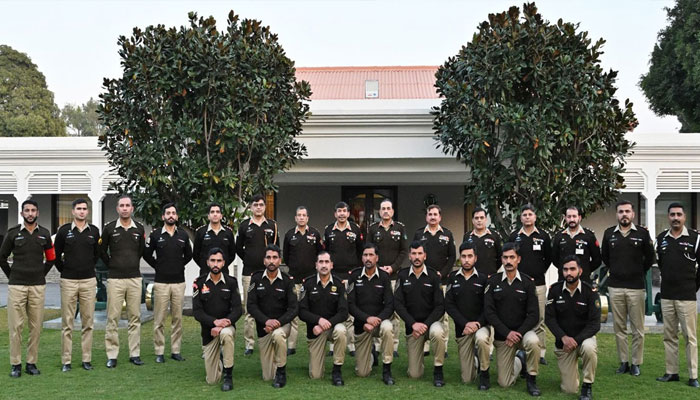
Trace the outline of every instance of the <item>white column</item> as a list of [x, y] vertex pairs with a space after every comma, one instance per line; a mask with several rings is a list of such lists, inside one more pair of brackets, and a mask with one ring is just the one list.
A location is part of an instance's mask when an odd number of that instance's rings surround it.
[[656, 191], [649, 191], [641, 193], [646, 200], [646, 222], [647, 228], [652, 239], [656, 239], [655, 216], [655, 205], [656, 199], [660, 193]]
[[91, 191], [88, 195], [92, 203], [91, 215], [92, 219], [92, 224], [98, 227], [101, 232], [103, 223], [102, 218], [102, 202], [105, 196], [105, 194], [101, 192], [97, 193]]
[[15, 224], [10, 223], [9, 225], [12, 226], [21, 223], [22, 219], [21, 211], [22, 213], [21, 205], [24, 201], [28, 199], [31, 195], [28, 190], [28, 183], [29, 171], [22, 169], [16, 169], [15, 173], [17, 181], [17, 190], [14, 194], [18, 204], [17, 211], [17, 219]]

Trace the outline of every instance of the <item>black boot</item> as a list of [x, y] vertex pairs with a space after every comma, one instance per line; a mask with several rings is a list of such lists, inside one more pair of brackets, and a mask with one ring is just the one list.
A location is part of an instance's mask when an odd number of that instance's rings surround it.
[[532, 396], [539, 396], [542, 394], [541, 393], [536, 383], [536, 376], [534, 375], [530, 375], [528, 374], [526, 380], [527, 378], [527, 389], [528, 393]]
[[521, 378], [526, 379], [528, 375], [526, 359], [526, 353], [522, 350], [518, 350], [516, 353], [516, 358], [518, 358], [521, 362], [521, 369], [520, 374]]
[[442, 366], [435, 366], [434, 369], [434, 386], [438, 387], [442, 387], [445, 385]]
[[376, 349], [372, 349], [372, 355], [373, 359], [372, 366], [378, 366], [378, 361], [379, 355]]
[[488, 369], [484, 371], [480, 371], [479, 376], [479, 390], [484, 391], [488, 390], [490, 387], [490, 374], [489, 369]]
[[233, 389], [232, 374], [232, 370], [233, 366], [228, 368], [223, 368], [223, 383], [221, 389], [223, 391], [229, 391]]
[[628, 373], [630, 370], [629, 363], [627, 362], [622, 362], [619, 367], [615, 372], [617, 374], [621, 374]]
[[592, 384], [590, 383], [583, 383], [581, 390], [581, 394], [579, 398], [579, 400], [592, 400]]
[[277, 368], [273, 384], [272, 386], [276, 388], [281, 388], [285, 386], [286, 384], [286, 366], [282, 366]]
[[332, 371], [332, 382], [334, 386], [343, 386], [344, 384], [342, 377], [342, 373], [341, 371], [342, 365], [335, 365], [334, 363]]
[[383, 364], [383, 369], [382, 378], [384, 383], [389, 386], [394, 385], [394, 382], [391, 371], [391, 363], [387, 364]]

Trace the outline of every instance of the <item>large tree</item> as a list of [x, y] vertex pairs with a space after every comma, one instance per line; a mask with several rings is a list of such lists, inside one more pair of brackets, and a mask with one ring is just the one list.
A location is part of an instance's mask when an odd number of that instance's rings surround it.
[[91, 97], [87, 102], [81, 105], [66, 104], [61, 111], [61, 116], [66, 124], [69, 133], [76, 136], [98, 136], [104, 134], [104, 127], [99, 119], [97, 112], [98, 104], [100, 104]]
[[637, 125], [630, 101], [626, 100], [623, 109], [614, 97], [616, 71], [604, 72], [600, 65], [602, 38], [592, 45], [587, 33], [578, 31], [578, 24], [566, 23], [560, 19], [555, 25], [543, 20], [534, 3], [524, 4], [522, 15], [519, 8], [513, 6], [506, 12], [488, 15], [488, 21], [481, 23], [471, 42], [462, 48], [457, 55], [449, 58], [436, 74], [438, 91], [443, 97], [441, 105], [433, 110], [437, 144], [446, 154], [455, 155], [470, 169], [470, 178], [466, 185], [466, 201], [485, 205], [497, 229], [503, 234], [508, 233], [522, 204], [531, 203], [538, 209], [538, 225], [546, 230], [560, 226], [562, 212], [568, 204], [575, 204], [590, 213], [614, 200], [623, 186], [622, 172], [625, 158], [631, 151], [624, 134]]
[[259, 21], [240, 18], [231, 11], [225, 26], [218, 30], [214, 18], [198, 18], [195, 13], [189, 13], [189, 26], [167, 28], [161, 25], [134, 29], [130, 38], [122, 36], [118, 38], [123, 76], [117, 79], [104, 79], [105, 89], [98, 111], [107, 130], [100, 139], [110, 163], [121, 178], [115, 185], [122, 191], [132, 194], [138, 215], [151, 224], [160, 220], [160, 208], [164, 202], [173, 201], [179, 205], [180, 221], [190, 228], [206, 220], [206, 205], [213, 200], [222, 203], [229, 224], [236, 224], [245, 209], [246, 202], [255, 192], [274, 189], [273, 175], [288, 168], [305, 154], [305, 148], [295, 140], [308, 113], [309, 83], [296, 81], [294, 63], [286, 55], [275, 34]]
[[669, 25], [658, 33], [658, 41], [652, 52], [648, 73], [642, 76], [640, 80], [640, 86], [648, 99], [652, 110], [658, 115], [676, 115], [681, 123], [681, 132], [700, 132], [700, 1], [694, 0], [678, 0], [673, 8], [666, 8]]
[[59, 110], [54, 101], [54, 95], [47, 87], [44, 75], [39, 71], [37, 67], [26, 54], [17, 51], [6, 45], [0, 45], [0, 136], [65, 136], [65, 126], [59, 115]]

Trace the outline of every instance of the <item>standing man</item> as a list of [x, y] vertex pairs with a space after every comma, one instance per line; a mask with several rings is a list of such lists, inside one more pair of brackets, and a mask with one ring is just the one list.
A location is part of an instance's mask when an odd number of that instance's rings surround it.
[[273, 387], [280, 388], [286, 385], [287, 340], [290, 330], [290, 324], [297, 314], [298, 306], [293, 280], [279, 269], [281, 262], [281, 251], [278, 246], [270, 243], [264, 251], [264, 263], [267, 270], [255, 272], [251, 278], [251, 282], [248, 288], [247, 308], [255, 321], [260, 352], [263, 380], [268, 381], [274, 378]]
[[600, 329], [600, 301], [598, 293], [587, 283], [582, 283], [580, 279], [582, 272], [578, 258], [574, 255], [570, 255], [564, 261], [562, 270], [565, 280], [554, 283], [550, 289], [546, 309], [546, 323], [555, 338], [555, 350], [562, 379], [561, 390], [567, 393], [576, 393], [579, 383], [578, 358], [582, 358], [583, 370], [583, 383], [579, 400], [592, 400], [592, 385], [594, 381], [597, 362], [597, 343], [595, 335]]
[[501, 387], [513, 386], [519, 373], [524, 370], [524, 374], [527, 379], [527, 389], [529, 394], [533, 396], [540, 396], [540, 391], [536, 384], [536, 377], [538, 373], [540, 347], [538, 338], [534, 330], [539, 319], [539, 309], [534, 280], [530, 277], [517, 271], [521, 260], [517, 246], [511, 242], [503, 245], [502, 264], [505, 271], [492, 275], [488, 280], [485, 296], [485, 311], [486, 319], [495, 329], [495, 343], [498, 372], [498, 382]]
[[543, 230], [539, 230], [536, 226], [536, 213], [533, 204], [527, 204], [522, 206], [520, 211], [521, 229], [512, 232], [509, 238], [509, 242], [513, 242], [519, 247], [521, 259], [518, 270], [534, 279], [539, 307], [539, 320], [535, 330], [540, 342], [540, 364], [547, 365], [545, 357], [546, 350], [545, 311], [547, 286], [545, 280], [545, 275], [551, 264], [551, 243], [550, 236]]
[[698, 378], [697, 321], [697, 306], [696, 293], [700, 287], [700, 271], [697, 266], [700, 255], [700, 234], [694, 230], [690, 230], [685, 227], [686, 216], [683, 205], [679, 203], [671, 203], [668, 208], [668, 216], [670, 224], [670, 229], [664, 231], [657, 237], [656, 248], [659, 268], [661, 272], [661, 304], [664, 326], [664, 340], [666, 372], [662, 377], [656, 379], [662, 382], [679, 381], [678, 336], [678, 328], [679, 322], [686, 341], [686, 357], [689, 374], [688, 386], [699, 388]]
[[132, 219], [133, 209], [132, 198], [127, 195], [121, 195], [118, 200], [117, 207], [118, 219], [107, 224], [104, 229], [100, 242], [102, 260], [108, 268], [107, 298], [107, 321], [105, 331], [105, 347], [108, 359], [107, 368], [116, 368], [119, 351], [118, 323], [121, 315], [122, 304], [126, 299], [126, 308], [128, 320], [128, 328], [129, 360], [132, 364], [140, 366], [144, 364], [140, 357], [140, 308], [142, 293], [142, 279], [140, 269], [140, 260], [145, 248], [145, 232], [143, 226]]
[[299, 309], [299, 317], [306, 323], [309, 354], [309, 376], [313, 379], [321, 379], [324, 374], [324, 359], [326, 342], [330, 341], [334, 344], [335, 350], [333, 358], [332, 383], [336, 386], [343, 386], [342, 367], [344, 363], [347, 334], [346, 327], [342, 324], [348, 317], [348, 304], [344, 286], [339, 278], [331, 274], [333, 264], [329, 253], [322, 251], [317, 256], [316, 266], [317, 274], [308, 276], [305, 280], [301, 290]]
[[194, 237], [193, 258], [200, 269], [199, 276], [210, 273], [207, 264], [207, 259], [209, 250], [215, 247], [222, 250], [224, 257], [224, 264], [222, 272], [224, 276], [234, 275], [229, 270], [229, 265], [234, 261], [236, 254], [236, 245], [233, 232], [230, 227], [222, 223], [223, 213], [223, 209], [221, 205], [217, 203], [211, 203], [208, 208], [208, 212], [207, 216], [209, 223], [197, 229]]
[[[299, 206], [296, 210], [295, 218], [296, 226], [285, 234], [283, 242], [283, 262], [289, 267], [289, 273], [294, 280], [295, 286], [295, 291], [299, 296], [304, 278], [314, 273], [317, 255], [323, 250], [322, 237], [318, 230], [308, 225], [308, 209], [304, 206]], [[298, 334], [298, 326], [299, 318], [297, 317], [291, 322], [291, 329], [288, 341], [288, 355], [295, 354]]]
[[153, 293], [154, 301], [154, 344], [157, 364], [165, 362], [164, 353], [165, 342], [164, 333], [164, 323], [169, 307], [171, 315], [171, 359], [178, 361], [185, 361], [180, 353], [182, 336], [182, 315], [185, 287], [185, 267], [192, 258], [192, 249], [190, 245], [188, 234], [183, 230], [177, 228], [178, 217], [175, 203], [168, 203], [163, 206], [162, 218], [164, 225], [160, 230], [156, 229], [150, 235], [144, 258], [156, 271]]
[[[387, 273], [391, 279], [392, 289], [396, 287], [396, 280], [398, 275], [398, 271], [404, 267], [407, 261], [408, 251], [408, 239], [404, 224], [398, 221], [393, 220], [394, 213], [393, 204], [390, 199], [386, 198], [380, 204], [380, 212], [381, 220], [372, 224], [369, 229], [368, 243], [372, 243], [376, 245], [376, 251], [379, 257], [378, 265], [380, 269]], [[399, 332], [399, 320], [398, 315], [394, 313], [391, 319], [392, 324], [393, 348], [394, 356], [398, 356]]]
[[[617, 369], [616, 374], [629, 373], [634, 376], [640, 376], [640, 366], [643, 361], [644, 338], [645, 298], [645, 275], [654, 263], [654, 249], [652, 240], [648, 231], [643, 227], [635, 225], [632, 221], [636, 216], [631, 202], [624, 200], [616, 204], [617, 225], [609, 228], [604, 233], [602, 245], [602, 260], [609, 269], [609, 297], [613, 316], [618, 358], [621, 366]], [[627, 323], [628, 317], [632, 328], [631, 364], [628, 350], [627, 329]]]
[[392, 323], [389, 319], [394, 313], [392, 284], [389, 274], [377, 267], [378, 258], [376, 245], [369, 243], [364, 246], [362, 257], [363, 267], [352, 271], [348, 286], [348, 299], [350, 312], [353, 316], [357, 350], [356, 357], [356, 375], [366, 378], [371, 372], [373, 363], [370, 357], [373, 357], [376, 363], [379, 356], [373, 349], [372, 338], [379, 338], [383, 365], [382, 381], [388, 385], [393, 385], [394, 381], [391, 372], [391, 365], [393, 361], [392, 344], [393, 338]]
[[[250, 206], [252, 217], [243, 221], [239, 227], [236, 240], [236, 252], [243, 261], [242, 287], [246, 288], [250, 287], [251, 277], [255, 272], [264, 271], [265, 267], [263, 260], [265, 256], [265, 250], [268, 245], [279, 245], [278, 229], [276, 221], [266, 219], [265, 214], [266, 205], [263, 195], [258, 194], [253, 196]], [[246, 312], [244, 329], [245, 349], [244, 355], [248, 356], [253, 354], [255, 322], [249, 311], [243, 310]], [[247, 308], [247, 289], [244, 293], [244, 302]]]
[[400, 270], [394, 301], [396, 312], [404, 320], [406, 328], [408, 359], [408, 375], [412, 378], [420, 378], [424, 371], [424, 343], [428, 338], [434, 347], [434, 367], [433, 382], [436, 387], [443, 387], [445, 383], [442, 366], [444, 362], [445, 346], [445, 331], [440, 320], [445, 313], [443, 292], [440, 286], [440, 278], [436, 271], [425, 265], [426, 256], [422, 243], [415, 240], [410, 246], [409, 258], [411, 263], [411, 268]]
[[[21, 377], [21, 357], [22, 333], [25, 315], [29, 326], [29, 340], [27, 346], [27, 358], [25, 372], [31, 375], [41, 374], [36, 365], [38, 357], [38, 349], [44, 310], [45, 288], [45, 276], [51, 268], [56, 258], [49, 231], [36, 223], [39, 216], [38, 203], [30, 199], [21, 204], [23, 223], [9, 229], [0, 249], [0, 267], [8, 278], [8, 297], [7, 312], [10, 348], [11, 377], [16, 378]], [[13, 255], [13, 263], [11, 268], [8, 262], [9, 255]]]
[[487, 227], [487, 220], [486, 211], [480, 207], [476, 207], [472, 212], [472, 221], [474, 228], [471, 232], [464, 234], [463, 242], [470, 242], [474, 244], [477, 254], [479, 254], [475, 268], [487, 277], [497, 272], [501, 265], [500, 258], [502, 243], [501, 236], [496, 232], [490, 231]]
[[[478, 260], [474, 242], [464, 242], [459, 247], [461, 268], [451, 273], [448, 280], [447, 291], [445, 297], [445, 307], [447, 312], [454, 321], [456, 338], [461, 366], [461, 378], [464, 383], [469, 383], [475, 380], [479, 369], [479, 390], [488, 390], [490, 386], [489, 368], [490, 364], [490, 352], [492, 344], [491, 331], [487, 324], [484, 312], [484, 294], [487, 284], [487, 277], [474, 267]], [[478, 369], [474, 364], [475, 354], [478, 354]]]
[[224, 275], [222, 271], [225, 264], [225, 260], [223, 250], [219, 248], [211, 248], [207, 262], [210, 272], [197, 278], [194, 284], [192, 301], [194, 318], [201, 324], [202, 347], [205, 361], [206, 383], [213, 384], [220, 380], [223, 372], [224, 381], [222, 385], [222, 391], [233, 390], [232, 373], [234, 358], [235, 324], [242, 314], [242, 306], [237, 281], [234, 277]]
[[582, 217], [579, 208], [575, 206], [569, 206], [566, 211], [565, 217], [567, 228], [556, 234], [553, 239], [552, 244], [552, 261], [559, 272], [559, 280], [563, 280], [562, 268], [564, 259], [570, 255], [576, 255], [579, 259], [583, 270], [582, 281], [591, 283], [591, 273], [597, 269], [601, 263], [601, 257], [599, 244], [593, 231], [582, 227], [580, 224]]
[[96, 275], [95, 266], [100, 254], [98, 242], [100, 237], [98, 227], [87, 223], [88, 212], [88, 204], [87, 200], [80, 198], [73, 201], [72, 206], [73, 221], [60, 227], [55, 237], [56, 267], [61, 273], [60, 287], [61, 291], [62, 327], [62, 372], [71, 371], [72, 337], [77, 302], [80, 304], [82, 359], [82, 367], [86, 370], [92, 370], [91, 355], [93, 335], [93, 320], [96, 296]]

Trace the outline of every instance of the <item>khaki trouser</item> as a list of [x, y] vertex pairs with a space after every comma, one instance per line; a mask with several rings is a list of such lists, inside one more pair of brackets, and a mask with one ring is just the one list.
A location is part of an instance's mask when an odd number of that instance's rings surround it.
[[[354, 323], [354, 316], [348, 314], [348, 317], [344, 323], [346, 328], [347, 336], [347, 350], [350, 352], [355, 350], [355, 346]], [[344, 283], [345, 284], [346, 294], [348, 287], [348, 283], [347, 279]], [[334, 351], [335, 347], [332, 343], [329, 350]]]
[[[393, 351], [398, 351], [399, 341], [400, 318], [396, 312], [394, 312], [391, 317], [393, 344]], [[380, 347], [380, 340], [379, 336], [375, 336], [373, 340], [374, 344], [376, 350], [381, 352]], [[396, 280], [391, 280], [392, 288], [392, 293], [396, 288]]]
[[153, 289], [154, 305], [154, 349], [156, 355], [163, 355], [165, 346], [164, 329], [164, 324], [169, 308], [171, 316], [171, 354], [180, 354], [181, 349], [182, 331], [182, 318], [185, 287], [185, 282], [179, 283], [160, 283], [156, 282]]
[[244, 325], [244, 334], [245, 350], [251, 350], [254, 348], [256, 327], [254, 318], [247, 312], [248, 289], [250, 285], [251, 276], [242, 275], [243, 301]]
[[[231, 368], [234, 364], [234, 358], [235, 326], [229, 326], [222, 329], [217, 337], [214, 337], [212, 341], [207, 344], [202, 346], [206, 373], [206, 382], [211, 385], [220, 381], [222, 374], [222, 368]], [[221, 357], [223, 354], [223, 363]]]
[[286, 366], [287, 360], [287, 338], [291, 329], [290, 324], [286, 324], [258, 339], [263, 380], [268, 381], [274, 379], [276, 368]]
[[536, 287], [536, 293], [538, 298], [539, 312], [539, 321], [534, 330], [538, 337], [540, 344], [540, 357], [544, 358], [546, 351], [546, 332], [544, 318], [545, 320], [545, 307], [547, 299], [546, 295], [547, 289], [547, 285], [540, 285]]
[[[450, 332], [450, 326], [448, 314], [445, 312], [440, 320], [443, 326], [445, 342], [444, 347], [445, 352], [447, 352]], [[427, 340], [424, 344], [423, 351], [427, 354], [430, 350], [430, 344]], [[443, 292], [443, 297], [446, 292], [446, 286], [441, 285]]]
[[380, 352], [382, 355], [382, 360], [383, 364], [391, 364], [393, 361], [393, 328], [391, 320], [383, 320], [380, 325], [371, 332], [363, 332], [356, 336], [356, 354], [355, 359], [356, 365], [355, 370], [357, 375], [361, 377], [366, 377], [370, 375], [372, 368], [372, 344], [374, 340], [380, 340]]
[[62, 364], [70, 364], [72, 356], [72, 337], [74, 325], [74, 319], [78, 302], [80, 303], [81, 332], [82, 362], [91, 362], [91, 353], [93, 338], [93, 321], [96, 296], [96, 290], [97, 282], [96, 278], [80, 279], [62, 279], [60, 281], [61, 304], [62, 314]]
[[429, 339], [431, 344], [434, 348], [434, 366], [442, 366], [444, 362], [445, 344], [445, 332], [441, 321], [436, 321], [430, 325], [428, 331], [416, 339], [411, 335], [407, 335], [408, 371], [409, 378], [421, 378], [424, 372], [424, 343]]
[[479, 364], [479, 368], [482, 372], [488, 370], [490, 366], [490, 351], [493, 340], [490, 327], [480, 327], [475, 333], [456, 338], [458, 348], [461, 370], [461, 378], [464, 383], [469, 383], [475, 380], [477, 376], [477, 371], [475, 367], [475, 353], [478, 354]]
[[675, 300], [661, 299], [661, 304], [664, 326], [664, 340], [666, 373], [671, 374], [679, 374], [678, 342], [679, 344], [678, 332], [679, 323], [686, 340], [686, 357], [689, 375], [689, 379], [698, 379], [698, 356], [697, 337], [696, 333], [697, 329], [697, 302], [690, 300]]
[[27, 346], [27, 363], [36, 364], [38, 359], [38, 348], [43, 320], [45, 293], [45, 285], [8, 285], [8, 304], [7, 309], [8, 325], [10, 345], [10, 363], [13, 365], [21, 364], [21, 356], [22, 332], [25, 319], [27, 320], [29, 329], [29, 338]]
[[[635, 365], [641, 365], [643, 362], [644, 338], [645, 298], [646, 293], [644, 289], [632, 289], [609, 287], [609, 295], [615, 333], [618, 356], [621, 362], [630, 362]], [[631, 360], [628, 352], [627, 325], [628, 318], [629, 318], [632, 336], [631, 347]]]
[[[297, 345], [298, 333], [298, 328], [300, 320], [297, 315], [292, 321], [290, 325], [291, 325], [290, 333], [288, 339], [288, 349], [296, 349]], [[294, 290], [297, 295], [297, 299], [299, 302], [299, 295], [301, 291], [302, 284], [296, 284]]]
[[130, 357], [136, 357], [140, 356], [140, 329], [141, 325], [140, 316], [140, 306], [142, 294], [142, 278], [136, 278], [116, 279], [112, 278], [107, 280], [107, 321], [105, 331], [105, 347], [108, 359], [117, 359], [119, 350], [118, 324], [121, 314], [123, 300], [126, 300], [126, 307], [128, 323], [128, 340]]
[[577, 393], [579, 386], [578, 357], [582, 359], [583, 383], [594, 383], [597, 363], [597, 341], [595, 336], [585, 340], [574, 350], [568, 353], [561, 349], [555, 348], [555, 354], [557, 358], [562, 381], [560, 386], [562, 391], [569, 393]]
[[498, 374], [498, 384], [502, 387], [508, 387], [514, 384], [523, 367], [520, 360], [515, 357], [517, 350], [524, 350], [526, 354], [526, 362], [527, 374], [535, 376], [538, 374], [539, 362], [539, 340], [534, 331], [528, 331], [516, 345], [512, 347], [507, 346], [505, 341], [495, 340], [496, 355]]
[[342, 324], [336, 324], [333, 328], [332, 332], [329, 330], [324, 331], [317, 337], [312, 339], [308, 339], [309, 361], [309, 376], [313, 379], [319, 379], [323, 377], [325, 368], [324, 362], [325, 354], [326, 342], [330, 341], [335, 345], [335, 350], [333, 356], [333, 364], [343, 366], [345, 357], [345, 347], [347, 343], [347, 332], [346, 327]]

